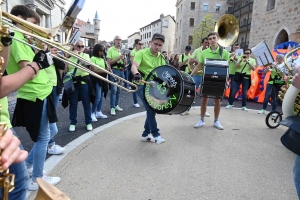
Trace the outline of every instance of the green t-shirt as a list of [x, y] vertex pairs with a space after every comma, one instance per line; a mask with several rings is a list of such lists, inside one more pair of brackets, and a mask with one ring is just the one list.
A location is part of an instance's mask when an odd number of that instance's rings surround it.
[[[229, 61], [229, 73], [230, 75], [234, 75], [237, 70], [236, 66], [235, 68], [236, 62], [232, 61]], [[241, 56], [237, 56], [238, 60]]]
[[[242, 61], [240, 64], [240, 65], [237, 69], [236, 67], [236, 72], [241, 72], [246, 74], [247, 75], [251, 75], [251, 67], [247, 64], [246, 66], [244, 65], [246, 64], [246, 62]], [[256, 66], [256, 62], [255, 59], [251, 58], [249, 58], [249, 62], [254, 66]], [[241, 59], [243, 59], [241, 56], [238, 61]], [[245, 69], [243, 71], [242, 70], [243, 68]], [[247, 78], [246, 76], [245, 78]], [[245, 68], [244, 67], [245, 66], [245, 67]]]
[[8, 109], [8, 101], [7, 97], [3, 97], [5, 98], [0, 99], [0, 103], [2, 107], [0, 117], [0, 122], [4, 123], [8, 125], [8, 128], [11, 128], [12, 126], [10, 121], [10, 117]]
[[51, 65], [47, 68], [45, 70], [48, 75], [49, 79], [53, 85], [53, 86], [57, 86], [57, 77], [56, 70], [54, 64]]
[[202, 52], [202, 46], [198, 48], [193, 52], [193, 53], [191, 57], [191, 58], [196, 59], [197, 59], [199, 63], [200, 59], [200, 56]]
[[[107, 52], [107, 58], [112, 59], [110, 60], [114, 60], [120, 56], [121, 54], [120, 50], [116, 49], [115, 46], [113, 46], [109, 48]], [[121, 59], [116, 63], [124, 64], [122, 59]], [[112, 68], [119, 68], [116, 66], [112, 66]]]
[[130, 53], [131, 54], [129, 55], [134, 57], [135, 55], [139, 50], [138, 51], [135, 47]]
[[[206, 49], [200, 54], [200, 58], [199, 61], [203, 66], [204, 64], [205, 58], [212, 59], [220, 59], [219, 46], [214, 53], [213, 51], [212, 51], [210, 47]], [[229, 54], [227, 50], [225, 49], [223, 49], [222, 55], [222, 59], [225, 60], [229, 61]]]
[[[41, 100], [44, 100], [51, 92], [53, 87], [51, 82], [45, 70], [40, 70], [37, 75], [34, 79], [30, 80], [20, 88], [19, 89], [17, 94], [17, 98], [26, 99], [26, 100], [35, 102], [37, 98]], [[15, 40], [14, 39], [10, 47], [10, 55], [8, 63], [6, 70], [8, 74], [12, 74], [17, 72], [21, 69], [19, 65], [17, 64], [21, 61], [27, 61], [32, 62], [33, 58], [34, 58], [35, 54], [31, 48], [29, 46], [19, 42]], [[14, 37], [27, 42], [27, 41], [22, 34], [16, 31], [15, 30], [15, 35]]]
[[159, 51], [158, 54], [155, 58], [153, 55], [150, 50], [150, 48], [146, 48], [144, 49], [139, 51], [135, 54], [134, 61], [135, 62], [140, 64], [138, 68], [139, 71], [143, 73], [143, 80], [145, 80], [149, 73], [154, 69], [160, 66], [165, 65], [167, 63]]
[[[89, 73], [84, 71], [80, 69], [77, 69], [75, 76], [83, 76], [81, 77], [89, 75]], [[90, 59], [89, 55], [84, 53], [80, 53], [79, 56], [82, 57], [87, 60], [90, 61]], [[75, 68], [74, 66], [69, 64], [68, 67], [68, 73], [73, 73], [73, 72]], [[77, 63], [78, 61], [78, 59], [74, 57], [70, 57], [69, 60], [74, 62]]]
[[[105, 64], [104, 59], [99, 57], [93, 57], [95, 56], [91, 57], [91, 62], [95, 64], [101, 68], [105, 69]], [[102, 69], [96, 68], [96, 71], [100, 71]]]
[[[179, 62], [184, 62], [190, 58], [191, 58], [191, 55], [190, 54], [186, 55], [184, 52], [183, 54], [181, 54], [179, 58]], [[190, 69], [189, 71], [190, 68], [189, 63], [188, 65], [188, 61], [186, 65], [188, 66], [185, 68], [185, 72], [190, 73]]]
[[[282, 79], [283, 81], [283, 78], [279, 71], [278, 70], [274, 68], [271, 72], [270, 77], [270, 79], [274, 79], [275, 77], [276, 75], [277, 77], [277, 79]], [[273, 84], [274, 81], [272, 80], [267, 83], [269, 84]]]

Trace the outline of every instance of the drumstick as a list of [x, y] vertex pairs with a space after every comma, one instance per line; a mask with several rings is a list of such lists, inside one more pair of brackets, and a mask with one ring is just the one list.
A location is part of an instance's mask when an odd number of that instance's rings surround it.
[[152, 87], [155, 87], [156, 86], [156, 82], [152, 81], [148, 82], [143, 80], [141, 80], [142, 83], [149, 84], [151, 88]]

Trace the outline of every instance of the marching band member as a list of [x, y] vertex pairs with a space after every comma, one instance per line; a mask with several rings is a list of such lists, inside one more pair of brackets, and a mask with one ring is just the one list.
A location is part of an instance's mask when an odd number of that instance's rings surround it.
[[[191, 74], [191, 76], [192, 76], [198, 72], [200, 68], [204, 65], [205, 58], [214, 59], [220, 59], [220, 57], [225, 60], [229, 60], [229, 54], [227, 50], [225, 49], [221, 50], [219, 45], [218, 44], [219, 36], [217, 32], [210, 32], [207, 37], [209, 41], [210, 47], [203, 51], [200, 56], [199, 63], [194, 69]], [[214, 127], [220, 130], [224, 129], [218, 119], [220, 111], [221, 105], [221, 99], [216, 97], [214, 100], [215, 103], [214, 108], [215, 119], [214, 120]], [[207, 105], [208, 97], [203, 96], [202, 98], [201, 111], [201, 118], [197, 124], [193, 127], [198, 128], [203, 127], [205, 124], [204, 119], [207, 107]]]
[[279, 53], [276, 57], [276, 62], [271, 66], [274, 69], [266, 68], [263, 73], [265, 74], [270, 71], [271, 71], [271, 73], [269, 81], [266, 88], [265, 97], [263, 103], [262, 111], [261, 109], [258, 113], [259, 114], [264, 114], [268, 104], [268, 102], [271, 96], [272, 96], [272, 111], [276, 111], [276, 110], [278, 103], [278, 94], [282, 85], [280, 86], [276, 86], [274, 82], [275, 79], [277, 78], [282, 79], [284, 78], [284, 74], [278, 70], [278, 65], [282, 64], [284, 62], [283, 57], [284, 59], [284, 55], [280, 54]]
[[[149, 48], [146, 48], [137, 52], [135, 55], [131, 71], [134, 75], [134, 79], [138, 86], [138, 90], [137, 92], [145, 107], [146, 111], [146, 120], [144, 126], [144, 131], [142, 134], [142, 141], [149, 142], [153, 142], [157, 144], [160, 144], [166, 141], [160, 136], [160, 135], [155, 116], [156, 114], [147, 104], [145, 99], [144, 92], [144, 87], [141, 81], [145, 79], [152, 70], [159, 66], [165, 65], [166, 61], [160, 52], [164, 44], [165, 40], [164, 34], [155, 33], [152, 38]], [[150, 132], [152, 135], [151, 137]]]
[[236, 50], [240, 49], [240, 46], [237, 42], [233, 47], [233, 51], [230, 55], [229, 68], [229, 78], [231, 82], [230, 90], [229, 93], [229, 97], [231, 96], [232, 90], [232, 85], [235, 73], [237, 70], [236, 66], [235, 68], [236, 63], [238, 60], [238, 56], [236, 54]]
[[[17, 101], [12, 122], [12, 126], [21, 126], [25, 127], [34, 143], [34, 144], [26, 160], [28, 171], [32, 171], [32, 178], [28, 184], [28, 190], [38, 190], [38, 185], [35, 181], [39, 176], [54, 186], [62, 180], [58, 177], [45, 176], [43, 173], [45, 157], [49, 140], [57, 133], [57, 127], [53, 127], [49, 124], [52, 123], [57, 122], [56, 110], [55, 109], [51, 94], [52, 90], [52, 85], [45, 70], [41, 70], [39, 72], [35, 69], [35, 65], [32, 61], [36, 62], [40, 69], [44, 69], [50, 66], [47, 60], [47, 56], [43, 55], [43, 52], [38, 52], [36, 56], [30, 47], [15, 40], [11, 45], [10, 50], [10, 57], [8, 62], [7, 71], [8, 74], [12, 74], [17, 73], [25, 68], [32, 68], [35, 74], [35, 77], [22, 86], [18, 91], [17, 97]], [[30, 23], [39, 24], [39, 15], [24, 5], [16, 5], [11, 9], [11, 14], [15, 16], [23, 19]], [[21, 40], [26, 40], [22, 33], [15, 31], [15, 37]], [[17, 27], [22, 28], [20, 24], [15, 23]]]
[[235, 66], [237, 68], [236, 72], [239, 72], [244, 75], [239, 79], [239, 80], [234, 77], [233, 82], [232, 80], [231, 88], [232, 92], [228, 100], [228, 104], [226, 107], [227, 109], [232, 108], [235, 97], [236, 94], [240, 87], [240, 84], [242, 84], [242, 110], [247, 111], [248, 111], [247, 107], [246, 106], [247, 96], [247, 92], [249, 88], [250, 84], [251, 74], [251, 70], [255, 71], [256, 67], [256, 63], [255, 59], [249, 57], [252, 52], [251, 49], [246, 49], [243, 56], [238, 59], [238, 61]]
[[180, 70], [185, 72], [189, 73], [189, 66], [188, 68], [189, 63], [188, 62], [191, 56], [190, 54], [191, 50], [191, 46], [187, 46], [185, 47], [185, 51], [184, 53], [180, 55], [179, 60], [179, 64]]
[[[115, 36], [114, 41], [113, 39], [114, 45], [108, 49], [107, 54], [107, 60], [112, 69], [113, 74], [114, 74], [122, 78], [124, 78], [124, 71], [123, 73], [126, 64], [125, 61], [125, 56], [121, 54], [120, 49], [121, 51], [121, 48], [122, 40], [120, 36]], [[114, 85], [111, 85], [110, 100], [111, 111], [111, 115], [116, 115], [116, 111], [123, 111], [123, 109], [119, 106], [120, 88]], [[111, 81], [114, 81], [114, 77], [110, 76]], [[122, 83], [123, 82], [119, 83], [122, 84]]]

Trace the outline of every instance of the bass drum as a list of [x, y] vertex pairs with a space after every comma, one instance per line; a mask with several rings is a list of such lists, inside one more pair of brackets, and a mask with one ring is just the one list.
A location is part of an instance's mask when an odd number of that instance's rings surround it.
[[159, 114], [178, 114], [182, 113], [192, 106], [191, 105], [194, 101], [196, 93], [195, 83], [191, 76], [185, 72], [178, 70], [170, 66], [164, 65], [165, 66], [160, 66], [151, 71], [147, 77], [146, 76], [146, 81], [151, 83], [144, 85], [144, 92], [145, 100], [148, 106], [155, 112]]

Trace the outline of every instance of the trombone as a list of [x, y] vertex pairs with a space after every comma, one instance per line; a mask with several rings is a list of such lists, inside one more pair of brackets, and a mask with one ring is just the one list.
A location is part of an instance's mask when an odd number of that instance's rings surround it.
[[[80, 65], [75, 62], [68, 60], [68, 58], [61, 56], [51, 55], [55, 58], [66, 63], [71, 65], [88, 73], [100, 79], [118, 87], [128, 92], [135, 92], [139, 89], [135, 84], [125, 79], [120, 77], [105, 69], [101, 68], [97, 65], [83, 58], [66, 48], [66, 47], [70, 47], [65, 44], [64, 43], [65, 47], [58, 43], [53, 41], [53, 37], [57, 34], [58, 28], [52, 29], [43, 28], [39, 26], [30, 23], [20, 18], [14, 16], [6, 12], [2, 11], [2, 23], [7, 24], [10, 30], [16, 31], [26, 35], [28, 35], [50, 46], [54, 47], [68, 55], [76, 58], [86, 65], [93, 66], [101, 70], [115, 78], [115, 79], [119, 81], [115, 82], [111, 81], [99, 75], [91, 70], [84, 67]], [[10, 20], [15, 22], [32, 31], [33, 33], [28, 32], [21, 29], [13, 25]], [[38, 50], [42, 50], [38, 47], [30, 44], [24, 41], [18, 39], [14, 37], [11, 38], [22, 43]], [[128, 89], [118, 83], [121, 81], [128, 83], [133, 89]]]

